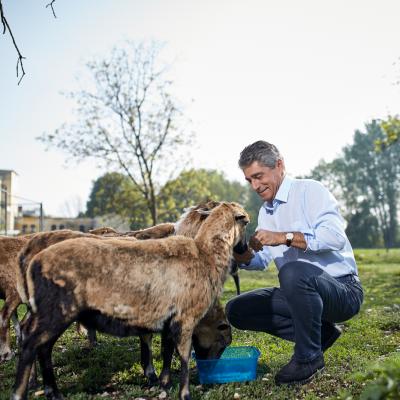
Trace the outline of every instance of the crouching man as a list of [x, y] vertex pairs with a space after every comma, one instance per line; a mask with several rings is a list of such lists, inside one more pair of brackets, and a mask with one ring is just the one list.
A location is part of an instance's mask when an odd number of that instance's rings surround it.
[[349, 319], [359, 312], [363, 299], [363, 293], [351, 245], [344, 231], [343, 220], [339, 213], [337, 202], [329, 191], [319, 182], [307, 179], [294, 179], [286, 176], [284, 160], [275, 145], [262, 141], [258, 141], [244, 148], [240, 155], [239, 164], [247, 181], [264, 201], [259, 213], [257, 231], [250, 241], [250, 249], [242, 255], [234, 255], [241, 268], [252, 270], [263, 270], [273, 259], [279, 271], [279, 287], [258, 289], [238, 296], [227, 303], [226, 312], [230, 322], [235, 328], [264, 332], [295, 342], [294, 353], [290, 361], [275, 376], [276, 385], [303, 383], [310, 381], [316, 373], [324, 368], [324, 352], [340, 337], [341, 331], [335, 324]]

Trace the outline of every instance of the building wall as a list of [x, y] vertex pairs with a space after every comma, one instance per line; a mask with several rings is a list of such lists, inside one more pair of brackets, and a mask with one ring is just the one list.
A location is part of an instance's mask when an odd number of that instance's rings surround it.
[[0, 219], [4, 224], [4, 218], [5, 196], [7, 196], [7, 233], [13, 234], [15, 229], [14, 224], [14, 220], [17, 213], [17, 205], [13, 196], [15, 190], [16, 180], [17, 175], [15, 171], [9, 170], [0, 170], [1, 187], [7, 191], [7, 195], [1, 192], [1, 206], [0, 211], [2, 215]]
[[[88, 231], [97, 227], [97, 223], [96, 219], [88, 218], [73, 218], [51, 217], [43, 217], [43, 231], [51, 231], [65, 229], [69, 229], [84, 232], [88, 232]], [[15, 229], [17, 230], [22, 234], [40, 232], [40, 221], [38, 216], [24, 215], [15, 219]]]

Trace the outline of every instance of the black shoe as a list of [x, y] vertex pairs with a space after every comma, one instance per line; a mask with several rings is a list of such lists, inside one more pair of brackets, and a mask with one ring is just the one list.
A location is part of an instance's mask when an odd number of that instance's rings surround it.
[[323, 370], [325, 365], [323, 355], [322, 355], [309, 362], [304, 363], [300, 363], [293, 358], [292, 358], [290, 362], [286, 365], [277, 373], [275, 377], [275, 381], [276, 385], [281, 385], [285, 384], [289, 385], [298, 384], [303, 384], [307, 383], [312, 380], [316, 373]]
[[329, 323], [324, 323], [323, 326], [321, 334], [321, 351], [324, 352], [330, 347], [334, 344], [334, 343], [340, 336], [342, 332], [342, 331], [337, 325]]

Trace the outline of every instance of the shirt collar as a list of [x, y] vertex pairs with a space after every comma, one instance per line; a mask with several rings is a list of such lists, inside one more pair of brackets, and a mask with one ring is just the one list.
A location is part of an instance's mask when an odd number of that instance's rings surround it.
[[264, 202], [263, 206], [268, 214], [273, 214], [277, 206], [281, 203], [286, 203], [288, 200], [289, 193], [291, 186], [293, 182], [293, 178], [289, 177], [286, 174], [285, 176], [272, 203]]

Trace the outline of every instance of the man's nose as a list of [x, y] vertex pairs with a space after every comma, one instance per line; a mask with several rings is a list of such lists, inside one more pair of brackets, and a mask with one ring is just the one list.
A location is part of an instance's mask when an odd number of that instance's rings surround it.
[[258, 191], [259, 185], [258, 181], [254, 180], [252, 180], [251, 183], [252, 189], [257, 192]]

